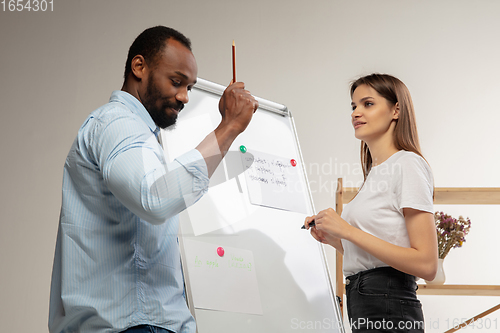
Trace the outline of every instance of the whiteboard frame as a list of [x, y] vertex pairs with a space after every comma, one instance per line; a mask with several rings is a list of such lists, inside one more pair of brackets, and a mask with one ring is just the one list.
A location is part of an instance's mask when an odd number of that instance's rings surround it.
[[[276, 103], [259, 97], [253, 96], [259, 103], [259, 108], [279, 114], [283, 116], [291, 116], [286, 106], [281, 104]], [[221, 96], [226, 88], [221, 85], [201, 78], [197, 78], [197, 82], [194, 87], [217, 95]]]
[[[259, 109], [279, 114], [284, 117], [289, 117], [298, 152], [302, 165], [302, 171], [305, 178], [308, 195], [313, 212], [316, 212], [308, 178], [304, 163], [303, 157], [293, 116], [287, 106], [255, 96], [254, 97], [259, 103]], [[322, 255], [322, 259], [329, 286], [328, 290], [331, 298], [335, 304], [335, 316], [338, 320], [340, 333], [345, 333], [342, 313], [340, 313], [338, 301], [334, 289], [325, 250], [323, 244], [318, 242], [319, 250]], [[181, 257], [181, 267], [184, 280], [184, 286], [186, 301], [189, 309], [196, 322], [196, 314], [193, 299], [191, 285], [185, 281], [189, 281], [189, 274], [187, 268], [186, 257], [182, 250], [180, 251]], [[193, 88], [214, 94], [221, 97], [226, 88], [225, 86], [197, 77], [197, 82]], [[179, 228], [179, 235], [178, 237], [180, 249], [184, 249], [184, 241], [182, 236], [182, 226], [180, 223]], [[196, 332], [198, 332], [198, 325], [196, 325]]]

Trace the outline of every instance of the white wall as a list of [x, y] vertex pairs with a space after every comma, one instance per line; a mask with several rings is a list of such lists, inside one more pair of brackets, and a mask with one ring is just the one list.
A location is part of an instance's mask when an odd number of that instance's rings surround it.
[[[2, 270], [0, 289], [0, 319], [2, 331], [33, 332], [46, 331], [50, 278], [60, 205], [62, 169], [67, 152], [81, 123], [89, 112], [107, 101], [112, 90], [120, 89], [127, 50], [134, 38], [145, 28], [159, 24], [175, 27], [192, 39], [200, 77], [223, 84], [231, 80], [231, 41], [235, 39], [237, 47], [237, 75], [255, 95], [287, 105], [294, 115], [317, 209], [333, 206], [336, 177], [344, 177], [348, 185], [356, 185], [361, 179], [359, 172], [359, 145], [350, 126], [348, 83], [358, 76], [376, 71], [394, 74], [407, 84], [414, 98], [423, 151], [434, 171], [436, 186], [500, 186], [498, 167], [500, 160], [498, 126], [500, 119], [498, 96], [500, 90], [499, 1], [336, 0], [174, 1], [93, 0], [71, 1], [54, 0], [54, 12], [0, 12], [1, 77], [0, 90], [1, 197], [0, 266]], [[448, 283], [500, 284], [498, 275], [496, 235], [500, 234], [500, 207], [435, 207], [457, 215], [469, 215], [473, 223], [470, 236], [463, 248], [453, 250], [445, 264]], [[470, 317], [499, 301], [498, 297], [427, 297], [422, 298], [430, 332], [443, 332], [454, 319]], [[500, 329], [500, 313], [490, 317], [493, 332]]]

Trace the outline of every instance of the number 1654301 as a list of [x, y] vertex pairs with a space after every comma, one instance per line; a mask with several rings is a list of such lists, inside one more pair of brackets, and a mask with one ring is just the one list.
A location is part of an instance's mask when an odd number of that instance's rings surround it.
[[22, 12], [31, 11], [35, 12], [42, 11], [42, 12], [49, 11], [53, 11], [53, 4], [54, 0], [2, 0], [0, 3], [3, 11], [18, 12]]

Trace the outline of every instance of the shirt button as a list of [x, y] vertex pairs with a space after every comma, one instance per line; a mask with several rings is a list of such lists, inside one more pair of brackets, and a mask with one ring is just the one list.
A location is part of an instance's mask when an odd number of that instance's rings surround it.
[[346, 283], [344, 284], [349, 285], [350, 284], [350, 280], [348, 279], [346, 279]]

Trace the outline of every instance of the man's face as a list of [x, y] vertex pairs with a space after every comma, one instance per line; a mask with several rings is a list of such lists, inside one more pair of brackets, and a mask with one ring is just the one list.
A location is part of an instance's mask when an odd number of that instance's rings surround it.
[[189, 100], [188, 93], [196, 82], [197, 74], [197, 65], [193, 54], [183, 45], [174, 39], [170, 39], [162, 53], [148, 69], [146, 92], [141, 98], [142, 103], [148, 111], [156, 125], [163, 129], [175, 124], [178, 114]]

